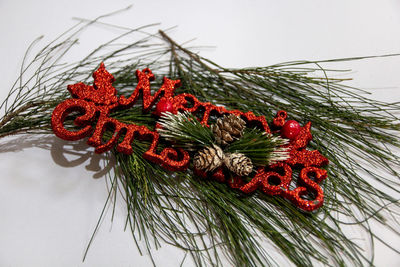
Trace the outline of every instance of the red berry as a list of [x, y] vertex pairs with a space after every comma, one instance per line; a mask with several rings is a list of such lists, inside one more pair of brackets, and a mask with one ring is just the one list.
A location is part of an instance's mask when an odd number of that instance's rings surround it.
[[174, 112], [174, 108], [173, 101], [169, 99], [165, 98], [162, 98], [157, 104], [156, 106], [155, 115], [160, 116], [161, 116], [161, 114], [165, 112], [169, 112], [173, 113]]
[[299, 123], [297, 121], [293, 120], [288, 120], [283, 126], [281, 130], [281, 136], [285, 138], [292, 140], [297, 137], [298, 133], [299, 134], [301, 127]]

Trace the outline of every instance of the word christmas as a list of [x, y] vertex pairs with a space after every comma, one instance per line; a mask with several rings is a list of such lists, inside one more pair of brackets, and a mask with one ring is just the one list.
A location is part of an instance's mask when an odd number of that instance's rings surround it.
[[[136, 87], [131, 96], [127, 98], [123, 96], [117, 97], [116, 90], [112, 85], [114, 78], [106, 69], [103, 63], [93, 74], [94, 82], [93, 86], [80, 83], [67, 86], [72, 98], [64, 101], [57, 106], [53, 112], [51, 122], [54, 133], [60, 138], [66, 140], [77, 140], [90, 136], [87, 143], [95, 148], [96, 154], [111, 150], [115, 145], [118, 152], [126, 154], [133, 153], [132, 143], [136, 140], [150, 141], [149, 149], [142, 155], [146, 160], [159, 164], [170, 171], [183, 171], [188, 168], [191, 157], [188, 151], [182, 148], [166, 147], [158, 154], [157, 149], [160, 139], [160, 135], [156, 130], [152, 131], [149, 127], [123, 123], [109, 116], [112, 111], [131, 108], [142, 94], [143, 113], [148, 113], [157, 102], [157, 109], [155, 113], [159, 115], [163, 112], [168, 111], [174, 113], [186, 111], [200, 116], [200, 122], [205, 127], [209, 127], [210, 116], [221, 116], [229, 114], [233, 114], [243, 119], [247, 127], [256, 127], [263, 130], [266, 134], [279, 133], [290, 140], [288, 147], [289, 156], [286, 160], [275, 163], [269, 166], [258, 167], [254, 176], [250, 181], [241, 176], [227, 177], [222, 167], [212, 171], [194, 170], [197, 175], [204, 177], [211, 177], [221, 182], [227, 182], [232, 188], [236, 188], [244, 193], [251, 193], [258, 189], [269, 195], [279, 195], [291, 201], [298, 207], [306, 211], [311, 211], [317, 209], [323, 204], [324, 196], [323, 191], [319, 185], [327, 176], [327, 171], [320, 168], [328, 163], [328, 160], [317, 151], [310, 151], [305, 148], [312, 138], [309, 122], [294, 133], [286, 128], [291, 126], [290, 121], [286, 121], [287, 115], [286, 111], [279, 111], [272, 122], [272, 128], [277, 129], [272, 132], [264, 116], [256, 116], [251, 112], [243, 112], [236, 110], [228, 110], [221, 106], [217, 106], [207, 102], [201, 102], [193, 95], [184, 93], [174, 96], [174, 90], [181, 85], [179, 80], [171, 80], [164, 77], [162, 87], [151, 96], [150, 81], [155, 79], [150, 69], [137, 70], [136, 75], [138, 82]], [[80, 130], [69, 130], [65, 128], [64, 123], [68, 116], [79, 113], [74, 122]], [[292, 168], [299, 168], [298, 186], [292, 190], [289, 187], [292, 180]], [[113, 129], [114, 133], [107, 142], [103, 142], [103, 135], [107, 129]]]

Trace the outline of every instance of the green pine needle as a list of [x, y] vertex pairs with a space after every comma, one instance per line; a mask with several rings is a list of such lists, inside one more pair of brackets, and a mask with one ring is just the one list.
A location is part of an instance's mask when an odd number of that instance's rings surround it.
[[252, 163], [257, 166], [267, 166], [275, 163], [281, 161], [283, 161], [289, 158], [289, 147], [281, 147], [289, 143], [287, 139], [280, 138], [279, 136], [268, 135], [261, 131], [257, 129], [248, 129], [246, 128], [242, 137], [239, 139], [228, 145], [225, 149], [226, 152], [235, 153], [242, 153], [251, 159]]
[[188, 112], [181, 112], [176, 115], [169, 112], [167, 112], [162, 114], [160, 118], [159, 123], [161, 127], [158, 131], [162, 137], [168, 140], [173, 142], [175, 146], [183, 147], [190, 150], [194, 150], [197, 147], [204, 147], [212, 145], [214, 141], [213, 135], [211, 129], [202, 125], [194, 115]]
[[[225, 256], [234, 266], [259, 266], [280, 265], [274, 259], [275, 253], [263, 248], [261, 240], [269, 242], [287, 259], [298, 266], [326, 265], [331, 266], [363, 266], [373, 264], [373, 257], [363, 251], [358, 241], [348, 237], [343, 229], [350, 224], [359, 225], [358, 230], [369, 235], [371, 246], [378, 240], [391, 247], [378, 232], [372, 232], [370, 225], [372, 221], [382, 228], [392, 230], [395, 237], [400, 235], [393, 223], [383, 219], [399, 212], [400, 204], [395, 197], [400, 193], [399, 183], [400, 156], [396, 152], [400, 147], [398, 118], [393, 114], [400, 110], [400, 103], [383, 103], [366, 98], [359, 89], [349, 87], [344, 83], [346, 79], [329, 79], [330, 71], [322, 69], [320, 65], [364, 58], [354, 58], [315, 62], [290, 62], [264, 67], [236, 69], [224, 68], [178, 44], [162, 31], [143, 34], [145, 27], [128, 30], [118, 27], [124, 33], [102, 45], [79, 62], [63, 64], [62, 56], [78, 43], [78, 34], [99, 21], [83, 21], [40, 50], [30, 62], [24, 62], [18, 79], [0, 108], [3, 115], [0, 121], [0, 137], [24, 133], [34, 134], [51, 133], [50, 121], [51, 113], [57, 104], [69, 97], [66, 86], [77, 82], [92, 83], [91, 73], [105, 60], [107, 70], [115, 76], [114, 86], [121, 95], [129, 96], [137, 82], [133, 70], [150, 67], [158, 79], [151, 85], [159, 89], [164, 74], [171, 79], [181, 79], [182, 85], [175, 93], [191, 93], [203, 101], [211, 101], [227, 108], [253, 112], [272, 120], [277, 110], [287, 110], [290, 117], [303, 124], [311, 120], [313, 139], [308, 149], [317, 149], [330, 160], [328, 179], [322, 184], [325, 194], [324, 206], [315, 213], [303, 213], [281, 197], [265, 195], [261, 192], [245, 195], [219, 182], [201, 179], [189, 171], [172, 173], [143, 159], [142, 155], [149, 145], [134, 140], [132, 155], [113, 153], [117, 161], [111, 177], [110, 198], [121, 191], [126, 204], [127, 222], [139, 250], [151, 256], [152, 249], [167, 243], [185, 250], [196, 266], [221, 266]], [[149, 114], [143, 114], [139, 105], [113, 113], [113, 117], [127, 123], [131, 122], [154, 127], [156, 120]], [[189, 131], [184, 138], [200, 140], [205, 143], [213, 142], [208, 132], [197, 133], [194, 138]], [[247, 136], [242, 143], [233, 144], [230, 149], [246, 147]], [[256, 150], [254, 158], [261, 158], [262, 151]], [[138, 37], [134, 41], [123, 39], [128, 36]], [[113, 134], [105, 132], [105, 140]]]

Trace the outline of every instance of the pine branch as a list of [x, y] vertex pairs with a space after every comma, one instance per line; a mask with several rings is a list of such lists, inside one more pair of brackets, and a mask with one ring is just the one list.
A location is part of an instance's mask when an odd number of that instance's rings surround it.
[[245, 155], [250, 158], [254, 165], [259, 166], [268, 166], [277, 162], [285, 160], [289, 158], [289, 147], [282, 147], [289, 143], [287, 139], [284, 139], [277, 136], [267, 135], [259, 130], [257, 129], [252, 129], [250, 130], [246, 129], [242, 137], [227, 146], [226, 152], [235, 153], [241, 153]]
[[[283, 199], [259, 193], [244, 195], [221, 183], [200, 179], [190, 172], [171, 173], [143, 159], [142, 155], [149, 144], [134, 141], [134, 154], [127, 156], [115, 152], [116, 165], [110, 194], [121, 187], [128, 214], [127, 223], [140, 250], [144, 246], [147, 253], [151, 255], [151, 249], [165, 243], [184, 249], [192, 258], [196, 266], [222, 265], [223, 254], [236, 266], [254, 266], [277, 265], [270, 253], [260, 245], [259, 238], [268, 240], [288, 259], [299, 267], [320, 264], [331, 266], [362, 266], [373, 263], [356, 242], [347, 237], [342, 228], [350, 222], [357, 225], [374, 240], [381, 240], [379, 233], [370, 232], [369, 221], [374, 220], [384, 229], [394, 229], [394, 235], [399, 236], [398, 230], [383, 218], [399, 211], [400, 203], [391, 195], [399, 192], [399, 179], [400, 158], [394, 149], [400, 148], [398, 119], [394, 113], [400, 110], [399, 103], [384, 103], [365, 98], [359, 89], [349, 87], [344, 83], [346, 79], [328, 78], [334, 70], [322, 69], [320, 65], [342, 61], [342, 59], [322, 62], [290, 62], [264, 67], [237, 69], [224, 68], [180, 45], [161, 30], [160, 35], [167, 43], [160, 43], [159, 37], [153, 33], [146, 33], [143, 37], [124, 43], [122, 37], [143, 32], [143, 28], [128, 29], [121, 35], [102, 45], [79, 62], [64, 64], [61, 57], [79, 42], [76, 36], [90, 25], [103, 22], [96, 20], [77, 25], [46, 46], [22, 68], [20, 76], [0, 108], [4, 115], [0, 121], [0, 137], [19, 132], [39, 133], [50, 132], [50, 116], [55, 105], [68, 97], [66, 85], [90, 80], [91, 72], [105, 59], [108, 70], [116, 77], [113, 86], [123, 95], [129, 95], [136, 81], [132, 71], [149, 66], [158, 77], [167, 76], [172, 79], [180, 78], [183, 86], [175, 93], [186, 92], [194, 94], [202, 101], [212, 101], [228, 108], [254, 112], [271, 120], [277, 110], [286, 109], [291, 118], [303, 123], [311, 121], [314, 138], [310, 148], [319, 150], [330, 159], [329, 177], [323, 185], [325, 193], [325, 206], [313, 214], [302, 212]], [[260, 144], [251, 142], [253, 133], [249, 132], [243, 139], [231, 144], [227, 149], [252, 152], [254, 160], [265, 160], [267, 150], [278, 140], [260, 139]], [[181, 138], [182, 143], [199, 140], [198, 146], [213, 143], [208, 127], [198, 128], [196, 119], [178, 122], [192, 130], [185, 133], [174, 131], [175, 137]], [[130, 109], [117, 111], [112, 116], [126, 123], [132, 122], [153, 127], [156, 122], [151, 115], [142, 113], [138, 105]], [[156, 80], [153, 85], [158, 87], [162, 81]], [[107, 132], [104, 138], [109, 138], [112, 133]], [[29, 103], [42, 103], [33, 107]], [[378, 182], [382, 189], [373, 186]]]
[[161, 127], [158, 131], [162, 137], [166, 138], [165, 139], [173, 142], [175, 146], [184, 147], [191, 150], [195, 149], [195, 146], [199, 147], [203, 147], [212, 145], [214, 141], [212, 132], [209, 128], [202, 125], [195, 116], [188, 112], [178, 113], [178, 115], [175, 115], [169, 112], [165, 112], [167, 113], [162, 114], [160, 118], [159, 123]]

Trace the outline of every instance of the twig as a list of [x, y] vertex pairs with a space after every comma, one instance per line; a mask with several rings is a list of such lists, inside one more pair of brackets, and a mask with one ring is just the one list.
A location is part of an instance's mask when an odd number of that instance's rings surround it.
[[46, 103], [43, 101], [39, 101], [41, 102], [31, 102], [27, 103], [16, 110], [3, 117], [3, 118], [0, 123], [0, 128], [4, 126], [6, 124], [14, 117], [18, 115], [18, 114], [23, 112], [29, 109], [30, 108]]

